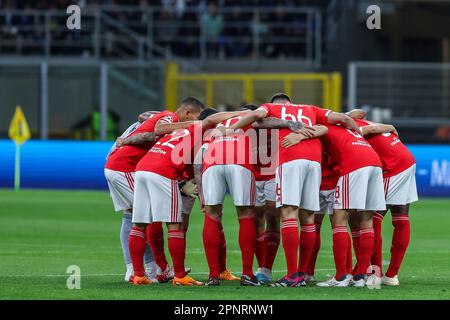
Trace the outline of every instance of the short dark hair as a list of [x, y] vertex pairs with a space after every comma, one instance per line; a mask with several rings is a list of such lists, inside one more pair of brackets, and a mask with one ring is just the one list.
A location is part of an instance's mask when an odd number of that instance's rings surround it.
[[277, 93], [273, 95], [270, 100], [270, 103], [272, 103], [277, 100], [289, 100], [287, 101], [291, 102], [291, 100], [289, 96], [287, 94], [283, 93]]
[[242, 106], [241, 109], [244, 110], [249, 110], [253, 111], [259, 108], [257, 107], [259, 106], [252, 104], [246, 104]]
[[212, 108], [205, 108], [200, 114], [198, 120], [203, 120], [209, 116], [219, 112], [216, 109]]
[[205, 109], [205, 105], [198, 99], [194, 97], [190, 96], [185, 98], [181, 101], [180, 107], [181, 106], [189, 106], [199, 110], [200, 111], [204, 110]]

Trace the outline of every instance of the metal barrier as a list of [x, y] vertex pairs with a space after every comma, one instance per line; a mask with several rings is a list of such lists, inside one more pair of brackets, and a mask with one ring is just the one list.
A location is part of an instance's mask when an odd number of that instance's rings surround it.
[[247, 73], [243, 74], [235, 73], [180, 73], [177, 64], [171, 63], [166, 66], [166, 79], [165, 86], [166, 106], [174, 108], [185, 95], [194, 95], [204, 100], [208, 106], [229, 105], [235, 108], [243, 103], [262, 103], [267, 102], [270, 96], [277, 92], [284, 92], [291, 96], [293, 100], [299, 103], [312, 104], [337, 111], [341, 111], [341, 73]]
[[348, 68], [348, 92], [349, 108], [351, 109], [365, 105], [387, 110], [387, 117], [400, 124], [406, 121], [412, 125], [423, 126], [450, 125], [450, 64], [430, 63], [362, 62], [351, 62]]

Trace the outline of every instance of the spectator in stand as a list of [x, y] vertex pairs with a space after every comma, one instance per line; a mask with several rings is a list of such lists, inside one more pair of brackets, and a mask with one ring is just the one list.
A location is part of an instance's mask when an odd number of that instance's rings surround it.
[[246, 19], [246, 17], [238, 6], [234, 6], [231, 13], [226, 19], [226, 21], [224, 33], [226, 38], [227, 52], [227, 56], [234, 57], [243, 57], [249, 54], [248, 53], [251, 41], [250, 20]]
[[207, 9], [201, 16], [200, 21], [202, 38], [206, 45], [207, 55], [209, 57], [217, 57], [223, 47], [223, 40], [221, 36], [223, 29], [223, 17], [219, 10], [218, 5], [214, 4], [209, 4]]

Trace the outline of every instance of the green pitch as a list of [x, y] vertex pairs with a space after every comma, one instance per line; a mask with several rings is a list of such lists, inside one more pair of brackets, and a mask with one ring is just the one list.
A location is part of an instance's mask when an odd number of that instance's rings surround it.
[[[174, 287], [168, 283], [142, 287], [134, 287], [123, 281], [124, 268], [118, 235], [121, 215], [114, 214], [109, 195], [105, 192], [24, 191], [17, 192], [2, 190], [0, 194], [0, 299], [237, 299], [241, 300], [256, 299], [450, 299], [450, 200], [422, 200], [412, 206], [412, 239], [400, 274], [401, 286], [397, 288], [384, 287], [380, 290], [370, 290], [366, 288], [319, 288], [312, 286], [305, 288], [281, 288], [261, 287], [241, 288], [238, 282], [224, 283], [219, 287]], [[192, 268], [192, 276], [200, 280], [207, 280], [207, 266], [202, 243], [202, 217], [196, 205], [192, 218], [187, 240], [187, 258], [186, 265]], [[228, 198], [224, 220], [228, 249], [228, 266], [236, 273], [240, 272], [240, 255], [237, 240], [237, 218]], [[316, 278], [324, 280], [334, 273], [331, 246], [330, 225], [327, 220], [322, 228], [323, 246], [319, 254]], [[66, 270], [71, 264], [81, 267], [81, 290], [70, 290], [65, 286], [68, 276]], [[388, 260], [392, 229], [389, 215], [384, 220], [384, 259]], [[285, 268], [281, 245], [274, 267], [276, 277], [282, 276]]]

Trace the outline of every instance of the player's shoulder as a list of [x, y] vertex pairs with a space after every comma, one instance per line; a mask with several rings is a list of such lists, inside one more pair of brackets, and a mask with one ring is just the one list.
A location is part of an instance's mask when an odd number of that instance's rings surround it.
[[160, 121], [164, 121], [169, 123], [178, 122], [178, 117], [176, 113], [172, 111], [168, 110], [165, 110], [160, 113], [158, 118], [155, 120]]

